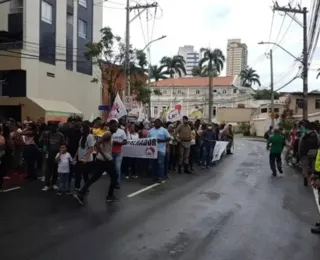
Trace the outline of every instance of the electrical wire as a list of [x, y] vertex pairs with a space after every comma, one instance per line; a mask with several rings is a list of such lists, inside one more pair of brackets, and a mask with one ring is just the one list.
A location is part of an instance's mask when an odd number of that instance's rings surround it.
[[148, 42], [147, 41], [144, 30], [142, 21], [140, 12], [139, 11], [138, 9], [138, 15], [140, 22], [140, 24], [141, 28], [144, 41], [144, 42], [146, 46]]
[[[272, 33], [274, 20], [275, 14], [274, 10], [273, 13], [272, 17], [270, 30], [269, 34], [269, 38], [268, 42], [272, 41], [271, 40]], [[268, 47], [266, 47], [266, 49], [265, 53], [267, 53]]]
[[[285, 20], [287, 15], [285, 13], [279, 30], [275, 41], [277, 43], [281, 33], [284, 23]], [[273, 50], [275, 50], [276, 45], [274, 45], [272, 49]]]

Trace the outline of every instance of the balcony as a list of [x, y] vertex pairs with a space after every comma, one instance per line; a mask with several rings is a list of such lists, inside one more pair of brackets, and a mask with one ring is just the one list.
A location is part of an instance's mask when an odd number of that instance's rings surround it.
[[5, 50], [12, 49], [10, 50], [18, 49], [22, 49], [23, 47], [22, 36], [22, 32], [20, 33], [12, 33], [4, 31], [0, 31], [0, 50]]
[[74, 12], [74, 0], [67, 0], [67, 13], [72, 15]]

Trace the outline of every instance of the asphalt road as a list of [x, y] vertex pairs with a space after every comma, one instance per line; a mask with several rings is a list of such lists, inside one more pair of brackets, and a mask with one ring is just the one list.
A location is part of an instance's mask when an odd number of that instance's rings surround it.
[[101, 180], [92, 188], [86, 207], [79, 207], [73, 197], [58, 197], [51, 193], [41, 194], [39, 182], [29, 185], [20, 190], [0, 194], [0, 236], [1, 260], [52, 260], [86, 259], [103, 260], [107, 259], [120, 260], [155, 260], [159, 259], [192, 260], [316, 260], [320, 260], [320, 236], [309, 233], [311, 225], [320, 220], [320, 216], [311, 189], [302, 186], [301, 176], [290, 168], [285, 168], [284, 178], [272, 178], [268, 163], [268, 155], [263, 142], [240, 140], [235, 144], [235, 154], [225, 158], [216, 166], [208, 170], [198, 170], [193, 176], [183, 175], [174, 175], [171, 180], [152, 189], [131, 198], [126, 196], [146, 186], [145, 181], [133, 180], [122, 185], [120, 202], [108, 205], [103, 202], [108, 182], [107, 178]]

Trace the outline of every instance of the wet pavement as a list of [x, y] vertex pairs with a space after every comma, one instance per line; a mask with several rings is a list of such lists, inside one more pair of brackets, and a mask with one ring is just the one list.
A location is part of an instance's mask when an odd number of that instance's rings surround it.
[[105, 204], [104, 199], [108, 182], [107, 178], [102, 179], [92, 187], [86, 207], [80, 207], [71, 196], [58, 197], [52, 193], [41, 193], [41, 183], [33, 183], [16, 191], [0, 194], [0, 236], [1, 260], [30, 260], [65, 260], [70, 259], [85, 260], [89, 259], [140, 260], [174, 259], [179, 260], [304, 260], [320, 260], [320, 236], [310, 234], [310, 226], [320, 220], [320, 216], [311, 189], [303, 187], [300, 175], [290, 168], [285, 168], [284, 178], [271, 178], [268, 163], [268, 155], [263, 142], [238, 140], [235, 145], [235, 154], [225, 158], [214, 167], [208, 170], [197, 170], [194, 175], [173, 175], [171, 180], [131, 198], [126, 196], [148, 185], [144, 180], [132, 180], [124, 182], [120, 191], [121, 201], [114, 204]]

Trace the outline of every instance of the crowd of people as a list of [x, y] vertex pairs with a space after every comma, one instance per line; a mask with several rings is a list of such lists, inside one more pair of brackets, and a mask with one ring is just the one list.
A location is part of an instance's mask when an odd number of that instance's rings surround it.
[[[44, 184], [43, 191], [55, 190], [58, 195], [73, 194], [82, 205], [90, 186], [103, 175], [108, 174], [111, 180], [106, 201], [115, 201], [119, 198], [114, 194], [114, 189], [120, 189], [121, 179], [152, 177], [155, 182], [161, 183], [168, 179], [171, 173], [186, 174], [192, 174], [196, 165], [204, 169], [209, 168], [212, 164], [213, 149], [217, 140], [228, 141], [227, 154], [232, 154], [233, 134], [232, 125], [204, 123], [199, 120], [192, 122], [185, 115], [181, 121], [164, 123], [159, 118], [152, 121], [137, 122], [123, 118], [110, 120], [106, 123], [98, 117], [94, 122], [84, 121], [77, 117], [70, 117], [66, 123], [53, 121], [45, 122], [44, 117], [34, 121], [29, 118], [21, 123], [11, 119], [1, 121], [0, 128], [0, 189], [2, 189], [4, 178], [9, 178], [13, 174], [21, 174], [25, 172], [28, 182], [44, 177]], [[122, 147], [130, 140], [137, 140], [143, 138], [157, 138], [157, 159], [136, 158], [122, 157]], [[74, 178], [74, 185], [70, 184]]]
[[[278, 173], [283, 174], [281, 158], [283, 152], [286, 162], [290, 166], [298, 166], [302, 169], [303, 181], [303, 185], [308, 186], [310, 182], [313, 187], [318, 190], [318, 195], [320, 200], [320, 156], [319, 152], [320, 142], [320, 125], [319, 121], [311, 122], [303, 120], [293, 125], [291, 131], [286, 132], [281, 128], [277, 128], [275, 129], [271, 126], [264, 136], [267, 141], [267, 149], [270, 149], [269, 160], [272, 176], [276, 177]], [[320, 223], [316, 223], [315, 227], [311, 229], [312, 233], [320, 234]]]

